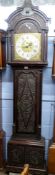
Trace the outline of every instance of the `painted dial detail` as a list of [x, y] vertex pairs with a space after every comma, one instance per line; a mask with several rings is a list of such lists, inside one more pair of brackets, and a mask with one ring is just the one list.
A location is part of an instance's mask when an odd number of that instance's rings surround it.
[[32, 33], [24, 33], [20, 34], [16, 34], [15, 37], [15, 51], [18, 57], [17, 60], [20, 56], [20, 58], [28, 60], [32, 60], [30, 59], [32, 58], [39, 54], [40, 52], [40, 48], [41, 50], [40, 45], [40, 40], [41, 36], [38, 32], [37, 34], [35, 33], [36, 34]]

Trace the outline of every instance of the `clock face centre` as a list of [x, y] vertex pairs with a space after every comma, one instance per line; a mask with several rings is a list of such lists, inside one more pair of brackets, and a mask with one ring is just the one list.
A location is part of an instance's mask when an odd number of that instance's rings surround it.
[[31, 52], [34, 46], [32, 42], [30, 41], [31, 42], [25, 41], [21, 46], [23, 51], [26, 52]]

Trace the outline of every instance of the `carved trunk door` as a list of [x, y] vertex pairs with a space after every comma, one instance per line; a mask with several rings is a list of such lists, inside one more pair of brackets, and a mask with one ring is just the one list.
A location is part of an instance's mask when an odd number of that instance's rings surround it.
[[20, 133], [27, 133], [34, 134], [39, 132], [40, 125], [41, 123], [40, 118], [41, 120], [40, 114], [41, 116], [41, 85], [42, 75], [41, 77], [42, 73], [40, 71], [29, 69], [31, 70], [18, 70], [17, 67], [14, 73], [14, 87], [15, 85], [14, 92], [14, 102], [15, 100], [14, 107], [15, 110], [14, 115], [14, 120], [16, 128], [16, 132], [17, 134]]

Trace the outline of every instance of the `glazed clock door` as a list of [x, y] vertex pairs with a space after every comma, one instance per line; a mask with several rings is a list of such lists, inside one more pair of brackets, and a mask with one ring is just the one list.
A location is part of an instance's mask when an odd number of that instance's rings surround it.
[[14, 113], [14, 117], [16, 129], [16, 134], [21, 133], [32, 134], [36, 134], [36, 137], [40, 132], [40, 128], [39, 130], [41, 123], [41, 95], [41, 89], [42, 73], [40, 71], [34, 70], [33, 69], [29, 70], [20, 70], [16, 69], [15, 71], [14, 80], [14, 87], [15, 85], [14, 92], [15, 96], [14, 97], [14, 102], [15, 100], [14, 106], [15, 110]]

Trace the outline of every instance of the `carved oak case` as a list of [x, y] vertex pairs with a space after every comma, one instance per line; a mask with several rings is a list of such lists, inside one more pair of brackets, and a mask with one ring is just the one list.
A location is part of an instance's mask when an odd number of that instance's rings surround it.
[[9, 142], [8, 143], [8, 161], [7, 170], [10, 171], [20, 171], [23, 166], [24, 163], [29, 163], [30, 165], [30, 171], [36, 172], [38, 167], [40, 170], [39, 174], [40, 172], [44, 173], [46, 172], [44, 168], [44, 141], [41, 137], [41, 110], [42, 90], [42, 72], [43, 68], [47, 63], [47, 35], [48, 31], [47, 24], [48, 19], [45, 14], [38, 9], [38, 7], [34, 7], [31, 2], [25, 1], [24, 5], [16, 10], [15, 12], [11, 14], [7, 21], [8, 21], [7, 42], [7, 52], [8, 57], [7, 62], [12, 66], [14, 78], [13, 77], [14, 91], [14, 109], [13, 130], [13, 134]]

